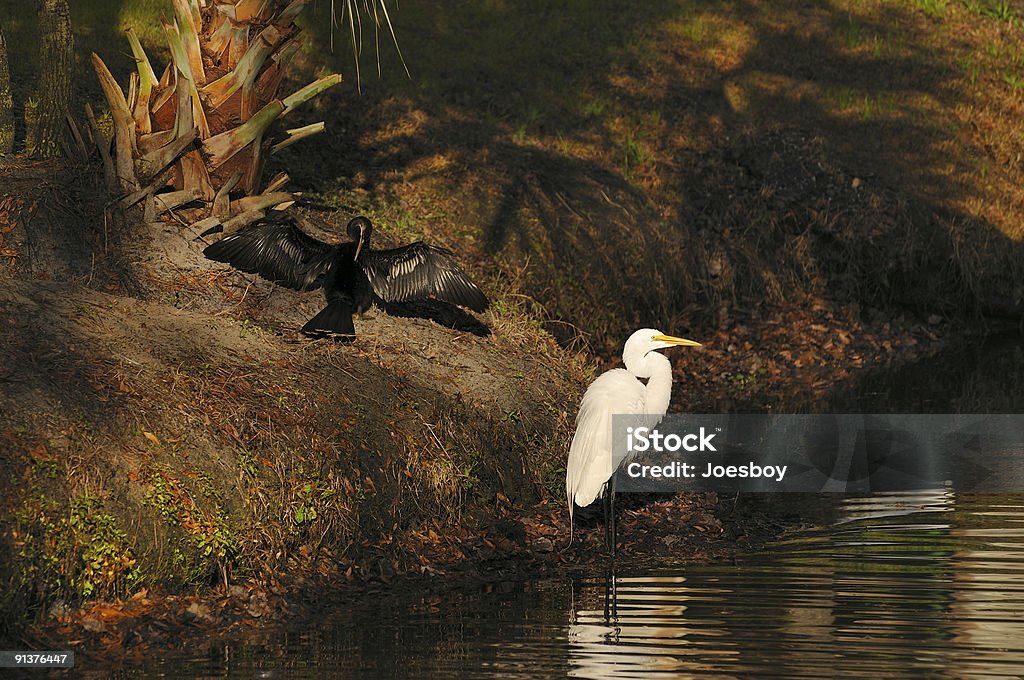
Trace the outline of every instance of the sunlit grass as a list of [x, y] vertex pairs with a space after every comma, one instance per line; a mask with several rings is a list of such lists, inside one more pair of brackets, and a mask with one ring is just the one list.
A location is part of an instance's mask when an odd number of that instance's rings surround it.
[[826, 98], [837, 111], [847, 113], [852, 113], [865, 120], [870, 120], [882, 117], [893, 117], [899, 112], [898, 101], [899, 95], [895, 92], [863, 90], [841, 85], [827, 91]]
[[920, 9], [931, 18], [936, 19], [943, 16], [946, 11], [949, 0], [913, 0], [913, 4]]
[[1011, 23], [1017, 20], [1017, 12], [1008, 0], [963, 0], [966, 7], [979, 15], [992, 18], [1001, 21]]
[[959, 58], [958, 65], [970, 84], [974, 86], [977, 82], [982, 69], [981, 65], [975, 57], [969, 55]]
[[1016, 72], [1006, 72], [1002, 74], [1002, 80], [1016, 90], [1020, 90], [1024, 89], [1024, 76]]
[[138, 34], [142, 43], [149, 47], [164, 49], [165, 39], [159, 20], [161, 16], [173, 16], [173, 8], [170, 0], [134, 0], [122, 5], [117, 24], [118, 32], [123, 33], [129, 26]]

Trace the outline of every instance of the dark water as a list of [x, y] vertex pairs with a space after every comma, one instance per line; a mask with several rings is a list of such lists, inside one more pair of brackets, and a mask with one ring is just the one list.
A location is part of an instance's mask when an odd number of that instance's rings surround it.
[[928, 675], [1018, 677], [1024, 670], [1024, 507], [1016, 500], [988, 498], [967, 501], [938, 493], [844, 501], [842, 523], [779, 543], [766, 553], [729, 566], [714, 565], [616, 578], [615, 615], [606, 620], [600, 607], [580, 607], [569, 629], [569, 663], [575, 676], [600, 678], [685, 677], [707, 673], [740, 677], [881, 677], [910, 674]]
[[840, 388], [830, 399], [820, 402], [806, 410], [843, 413], [1024, 413], [1024, 342], [1021, 335], [1014, 332], [978, 338], [933, 357], [889, 371], [879, 371], [845, 388]]
[[[317, 625], [273, 634], [260, 642], [224, 644], [195, 658], [155, 659], [145, 669], [122, 671], [120, 677], [415, 678], [541, 678], [838, 677], [861, 678], [922, 677], [1024, 677], [1024, 496], [966, 496], [940, 489], [857, 498], [829, 496], [782, 498], [804, 517], [818, 517], [823, 526], [792, 535], [731, 564], [680, 565], [671, 569], [631, 570], [626, 566], [551, 580], [505, 583], [439, 596], [410, 593], [376, 596], [356, 605], [328, 608]], [[998, 347], [978, 343], [920, 366], [870, 379], [861, 390], [837, 397], [836, 411], [949, 412], [1018, 412], [1023, 400], [1018, 339]]]

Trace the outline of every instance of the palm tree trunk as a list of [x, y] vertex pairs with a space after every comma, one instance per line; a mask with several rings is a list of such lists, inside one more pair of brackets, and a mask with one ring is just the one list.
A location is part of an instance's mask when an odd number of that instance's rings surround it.
[[0, 26], [0, 155], [9, 154], [13, 150], [14, 140], [14, 128], [13, 101], [10, 80], [9, 65], [6, 42], [3, 33], [2, 26]]
[[39, 49], [39, 88], [36, 95], [36, 105], [32, 119], [33, 125], [27, 136], [29, 150], [33, 155], [47, 157], [58, 155], [66, 126], [66, 119], [71, 92], [71, 76], [74, 58], [70, 11], [67, 0], [37, 0], [40, 42]]

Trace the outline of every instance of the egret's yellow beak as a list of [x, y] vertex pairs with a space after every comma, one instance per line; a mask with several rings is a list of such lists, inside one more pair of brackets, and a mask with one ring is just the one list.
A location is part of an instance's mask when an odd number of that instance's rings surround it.
[[698, 342], [673, 336], [663, 335], [655, 335], [652, 339], [656, 341], [668, 343], [673, 345], [684, 346], [691, 346], [698, 347], [703, 346]]

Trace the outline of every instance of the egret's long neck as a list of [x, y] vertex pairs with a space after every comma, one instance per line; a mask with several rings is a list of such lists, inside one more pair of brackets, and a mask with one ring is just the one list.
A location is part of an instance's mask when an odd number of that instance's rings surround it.
[[671, 398], [672, 376], [671, 363], [668, 358], [656, 352], [650, 352], [646, 358], [650, 372], [646, 392], [646, 413], [662, 416], [666, 413]]

